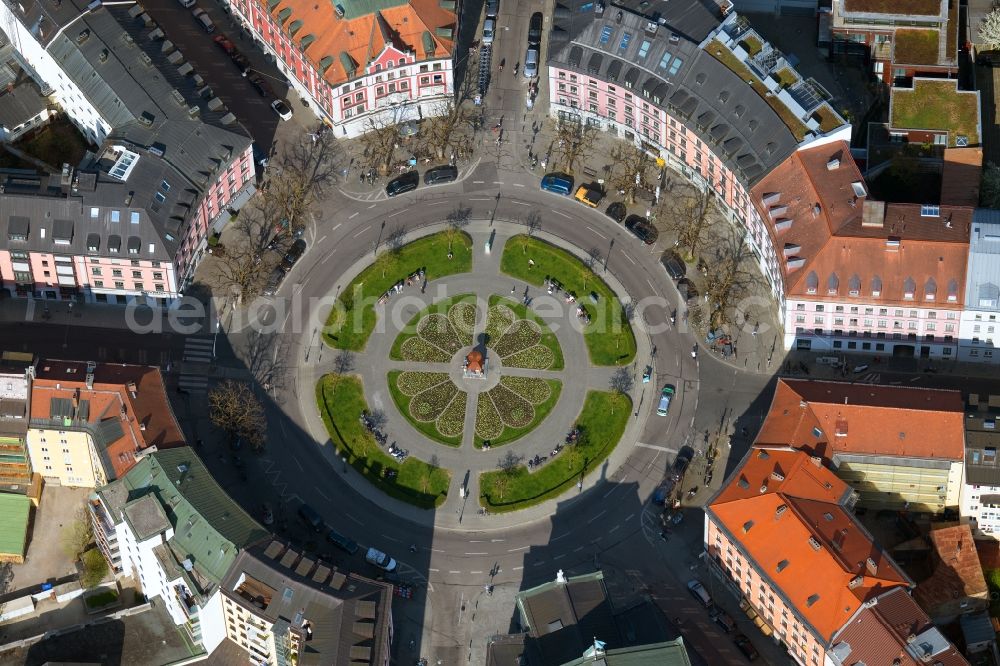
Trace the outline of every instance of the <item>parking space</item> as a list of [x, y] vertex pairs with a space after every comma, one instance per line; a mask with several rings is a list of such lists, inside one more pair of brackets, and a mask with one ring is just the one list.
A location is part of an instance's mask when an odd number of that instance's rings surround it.
[[71, 488], [45, 484], [39, 508], [33, 510], [33, 516], [29, 529], [29, 540], [26, 558], [23, 564], [12, 566], [13, 578], [9, 586], [10, 591], [23, 590], [54, 579], [59, 579], [76, 573], [76, 566], [63, 544], [65, 540], [64, 534], [85, 507], [88, 490], [84, 488]]

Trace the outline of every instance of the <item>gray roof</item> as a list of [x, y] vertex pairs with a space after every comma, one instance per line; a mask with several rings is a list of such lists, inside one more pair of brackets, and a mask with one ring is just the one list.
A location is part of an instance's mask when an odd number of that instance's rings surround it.
[[983, 642], [992, 642], [996, 640], [996, 634], [993, 628], [989, 614], [986, 612], [971, 614], [964, 614], [960, 616], [959, 620], [963, 635], [966, 644], [973, 644]]
[[[600, 14], [587, 7], [591, 0], [567, 0], [563, 18], [556, 17], [550, 41], [548, 64], [605, 80], [616, 80], [625, 87], [630, 82], [634, 93], [678, 118], [701, 138], [732, 171], [748, 184], [753, 183], [779, 164], [796, 149], [797, 143], [790, 130], [770, 106], [738, 75], [700, 48], [700, 44], [720, 22], [711, 9], [715, 3], [687, 2], [632, 2], [628, 4], [644, 8], [633, 10], [623, 5], [610, 5]], [[594, 52], [602, 55], [596, 68], [592, 67]], [[673, 75], [670, 68], [678, 59], [682, 63]], [[648, 40], [645, 58], [638, 53]], [[654, 33], [646, 31], [653, 23], [657, 26]]]
[[991, 312], [1000, 312], [1000, 210], [978, 208], [974, 211], [968, 263], [966, 291], [966, 301], [968, 309]]
[[48, 102], [40, 93], [36, 85], [30, 81], [25, 81], [6, 94], [0, 95], [0, 125], [9, 131], [41, 113], [47, 106]]
[[141, 497], [125, 505], [123, 509], [124, 518], [129, 522], [138, 540], [143, 541], [170, 528], [171, 525], [163, 509], [154, 496], [150, 494]]

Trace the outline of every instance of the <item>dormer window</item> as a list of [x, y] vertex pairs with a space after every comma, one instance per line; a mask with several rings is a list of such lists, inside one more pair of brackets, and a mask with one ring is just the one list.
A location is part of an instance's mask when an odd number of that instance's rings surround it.
[[915, 291], [915, 282], [911, 277], [907, 277], [904, 282], [903, 291], [903, 296], [905, 300], [913, 300]]

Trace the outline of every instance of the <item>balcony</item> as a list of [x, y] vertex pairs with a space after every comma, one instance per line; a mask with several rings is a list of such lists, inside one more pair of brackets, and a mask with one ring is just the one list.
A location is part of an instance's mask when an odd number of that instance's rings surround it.
[[183, 584], [178, 584], [173, 587], [175, 596], [181, 607], [189, 619], [197, 619], [200, 609], [196, 600]]

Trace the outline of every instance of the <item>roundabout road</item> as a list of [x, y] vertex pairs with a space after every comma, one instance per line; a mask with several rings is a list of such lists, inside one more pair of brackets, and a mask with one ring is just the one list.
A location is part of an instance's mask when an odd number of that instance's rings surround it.
[[[637, 571], [657, 567], [665, 557], [649, 528], [648, 499], [683, 445], [704, 449], [704, 433], [718, 428], [753, 404], [768, 378], [737, 371], [708, 355], [691, 358], [694, 335], [669, 325], [670, 310], [679, 307], [679, 297], [658, 261], [663, 247], [643, 245], [600, 212], [538, 188], [538, 177], [528, 172], [498, 172], [493, 165], [479, 164], [451, 185], [426, 188], [388, 200], [350, 192], [340, 192], [308, 229], [309, 248], [275, 298], [275, 308], [262, 308], [262, 321], [275, 327], [274, 364], [287, 379], [272, 386], [265, 479], [283, 496], [280, 511], [291, 520], [300, 499], [315, 507], [330, 524], [365, 545], [374, 545], [398, 558], [403, 577], [428, 583], [428, 595], [443, 595], [432, 604], [427, 600], [413, 630], [426, 656], [437, 645], [469, 643], [458, 630], [449, 603], [464, 613], [467, 594], [455, 590], [481, 588], [486, 583], [526, 587], [554, 578], [555, 569], [592, 568], [607, 552], [626, 541]], [[468, 230], [474, 241], [474, 262], [484, 260], [484, 243], [493, 234], [508, 236], [525, 231], [518, 222], [533, 211], [542, 214], [541, 230], [535, 234], [584, 256], [594, 247], [604, 258], [605, 278], [616, 291], [635, 300], [656, 297], [637, 317], [634, 406], [646, 416], [655, 412], [657, 389], [667, 382], [676, 385], [680, 394], [667, 419], [651, 416], [628, 430], [606, 465], [588, 476], [581, 493], [573, 489], [554, 501], [513, 514], [479, 516], [477, 497], [459, 498], [459, 485], [470, 473], [455, 468], [447, 502], [435, 511], [423, 511], [385, 496], [337, 459], [315, 410], [314, 380], [331, 368], [336, 351], [321, 345], [315, 323], [324, 321], [330, 301], [359, 269], [371, 262], [375, 245], [397, 226], [408, 230], [407, 241], [440, 228], [447, 214], [458, 207], [472, 209]], [[643, 386], [640, 376], [647, 362], [655, 366], [654, 380]], [[404, 421], [390, 404], [386, 410], [390, 421]], [[724, 455], [715, 475], [717, 488], [723, 477]], [[702, 519], [699, 511], [688, 518], [690, 530]], [[296, 312], [283, 311], [278, 303], [291, 301]], [[699, 551], [700, 529], [688, 544]], [[242, 332], [229, 331], [237, 347]], [[489, 630], [506, 632], [505, 625]]]

